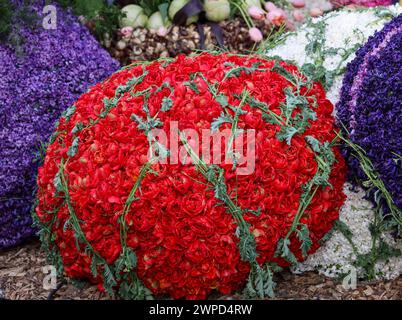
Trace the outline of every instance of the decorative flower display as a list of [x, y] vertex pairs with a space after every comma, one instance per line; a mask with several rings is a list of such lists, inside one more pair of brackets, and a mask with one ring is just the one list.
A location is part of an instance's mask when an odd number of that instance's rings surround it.
[[[18, 32], [24, 42], [16, 49], [10, 44], [0, 44], [0, 51], [0, 207], [0, 249], [14, 245], [34, 233], [31, 227], [32, 222], [30, 212], [33, 202], [37, 167], [41, 143], [46, 143], [54, 127], [54, 123], [60, 116], [62, 110], [70, 106], [89, 86], [100, 81], [118, 69], [118, 63], [107, 54], [84, 27], [70, 14], [57, 8], [57, 28], [53, 30], [45, 30], [41, 25], [42, 12], [45, 1], [29, 7], [39, 17], [38, 26], [22, 27]], [[13, 1], [17, 8], [24, 1]]]
[[[293, 65], [278, 61], [263, 59], [257, 56], [215, 55], [205, 53], [194, 57], [179, 56], [175, 59], [129, 66], [93, 88], [64, 113], [48, 147], [43, 167], [39, 168], [37, 219], [42, 228], [42, 242], [49, 248], [53, 263], [69, 277], [90, 280], [111, 294], [126, 298], [145, 298], [151, 295], [169, 295], [174, 298], [205, 298], [213, 289], [226, 294], [245, 286], [245, 293], [253, 298], [273, 295], [272, 272], [303, 260], [320, 246], [320, 241], [332, 227], [345, 198], [341, 188], [345, 181], [346, 167], [339, 151], [333, 145], [336, 140], [332, 104], [327, 100], [321, 83], [308, 81]], [[204, 137], [205, 133], [221, 133], [226, 131], [230, 142], [217, 145]], [[251, 150], [255, 156], [238, 154], [232, 143], [246, 134], [247, 138], [240, 141], [243, 150]], [[251, 171], [242, 172], [245, 158], [255, 160]], [[156, 137], [154, 131], [167, 133], [167, 141]], [[212, 161], [217, 154], [219, 159], [230, 157], [228, 162]], [[210, 152], [199, 156], [210, 145]], [[177, 149], [178, 161], [174, 161]]]
[[[292, 61], [313, 78], [318, 79], [327, 86], [327, 98], [335, 105], [339, 100], [342, 84], [347, 64], [355, 58], [355, 53], [367, 40], [371, 36], [393, 18], [402, 12], [400, 4], [386, 8], [377, 8], [362, 10], [343, 10], [330, 13], [318, 19], [314, 19], [295, 33], [288, 35], [280, 45], [268, 51], [268, 56], [278, 56]], [[317, 253], [309, 257], [307, 261], [297, 267], [297, 271], [317, 269], [327, 275], [334, 276], [340, 275], [350, 266], [355, 264], [358, 255], [362, 256], [367, 253], [374, 240], [369, 230], [371, 224], [374, 220], [375, 213], [372, 205], [364, 209], [360, 209], [366, 201], [367, 194], [359, 188], [356, 190], [345, 185], [347, 200], [340, 213], [340, 221], [343, 221], [352, 233], [352, 240], [359, 252], [355, 252], [349, 241], [339, 230], [335, 230], [334, 234]], [[401, 273], [400, 258], [391, 258], [386, 261], [376, 263], [374, 267], [376, 274], [371, 277], [395, 278]], [[366, 277], [367, 273], [358, 267], [358, 277]], [[352, 168], [358, 166], [356, 160], [348, 159], [352, 161]], [[385, 239], [392, 239], [385, 233], [379, 237]], [[387, 241], [391, 246], [395, 247], [395, 241]], [[341, 108], [339, 103], [334, 112], [337, 113]], [[374, 248], [373, 255], [378, 249]], [[389, 59], [382, 59], [383, 63]]]
[[[400, 117], [402, 110], [401, 100], [402, 96], [402, 81], [400, 76], [402, 61], [402, 15], [399, 15], [373, 36], [369, 40], [362, 48], [357, 51], [356, 58], [348, 65], [341, 92], [341, 97], [337, 105], [339, 120], [346, 126], [350, 139], [364, 150], [376, 170], [397, 207], [402, 211], [402, 139], [400, 134], [402, 130], [402, 125]], [[367, 180], [360, 164], [355, 157], [350, 156], [348, 161], [353, 172], [360, 180]], [[371, 194], [372, 198], [378, 197], [373, 190]]]
[[320, 81], [326, 85], [328, 99], [334, 104], [338, 102], [344, 74], [347, 64], [353, 60], [355, 56], [355, 52], [367, 41], [369, 37], [379, 30], [395, 16], [402, 13], [402, 8], [399, 4], [385, 8], [378, 8], [355, 10], [345, 9], [328, 13], [324, 17], [315, 18], [301, 27], [296, 32], [285, 34], [276, 47], [267, 51], [267, 56], [278, 56], [283, 59], [290, 60], [314, 78]]

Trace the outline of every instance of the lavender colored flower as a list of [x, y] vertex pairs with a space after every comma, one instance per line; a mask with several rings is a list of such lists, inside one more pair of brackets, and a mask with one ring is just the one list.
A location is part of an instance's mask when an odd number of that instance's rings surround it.
[[[381, 31], [370, 37], [366, 45], [359, 49], [355, 59], [348, 65], [341, 92], [341, 98], [337, 106], [338, 116], [349, 132], [351, 141], [363, 147], [385, 186], [390, 193], [397, 207], [402, 208], [402, 89], [402, 14], [390, 21]], [[359, 163], [355, 158], [346, 152], [351, 173], [356, 178], [366, 180]]]
[[[30, 213], [34, 197], [36, 181], [36, 172], [39, 164], [36, 160], [41, 143], [46, 143], [52, 133], [55, 121], [59, 118], [62, 111], [69, 106], [92, 85], [101, 81], [119, 68], [118, 63], [110, 57], [108, 53], [102, 49], [86, 28], [70, 13], [57, 7], [57, 28], [53, 30], [45, 30], [40, 23], [34, 27], [23, 26], [18, 32], [23, 38], [22, 51], [18, 52], [9, 44], [0, 44], [0, 241], [0, 249], [17, 244], [34, 233]], [[36, 1], [30, 7], [41, 19], [45, 1]], [[21, 6], [23, 1], [13, 0], [15, 7]]]

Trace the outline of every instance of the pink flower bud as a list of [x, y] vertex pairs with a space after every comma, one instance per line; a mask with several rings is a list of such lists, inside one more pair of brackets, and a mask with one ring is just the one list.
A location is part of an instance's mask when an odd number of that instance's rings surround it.
[[157, 31], [157, 35], [161, 37], [165, 37], [168, 33], [168, 29], [166, 27], [162, 26], [160, 27], [159, 27]]
[[264, 14], [265, 14], [263, 10], [255, 6], [252, 6], [248, 8], [248, 12], [251, 17], [252, 18], [256, 20], [262, 20], [264, 18]]
[[255, 42], [259, 42], [263, 40], [263, 36], [261, 32], [258, 28], [254, 27], [250, 28], [252, 29], [249, 29], [249, 35], [251, 39]]
[[125, 27], [123, 27], [120, 31], [123, 36], [123, 37], [127, 38], [131, 37], [131, 36], [133, 32], [133, 28], [129, 26]]
[[306, 5], [304, 0], [292, 0], [290, 1], [292, 5], [296, 8], [302, 8], [306, 6], [304, 5]]
[[323, 13], [322, 9], [315, 7], [310, 10], [310, 15], [313, 17], [318, 17], [322, 15]]
[[285, 12], [281, 9], [276, 9], [268, 13], [267, 17], [270, 22], [276, 26], [279, 26], [285, 23], [286, 21], [286, 16]]
[[303, 12], [299, 10], [295, 10], [293, 13], [293, 15], [294, 19], [298, 22], [303, 22], [305, 20], [305, 16]]
[[265, 8], [268, 12], [278, 9], [275, 4], [269, 1], [270, 2], [266, 2], [264, 5]]

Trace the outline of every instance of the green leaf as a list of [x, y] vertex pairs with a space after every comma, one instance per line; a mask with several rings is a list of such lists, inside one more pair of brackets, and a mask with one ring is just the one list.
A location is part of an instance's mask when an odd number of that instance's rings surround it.
[[100, 262], [96, 255], [95, 254], [92, 258], [90, 268], [92, 274], [95, 279], [98, 275], [98, 271], [97, 268], [100, 263], [101, 265], [101, 260]]
[[336, 220], [334, 223], [334, 229], [340, 231], [350, 243], [351, 241], [352, 243], [353, 233], [348, 226], [344, 222], [340, 220]]
[[243, 261], [254, 261], [257, 257], [255, 240], [253, 236], [250, 232], [249, 230], [244, 230], [240, 229], [240, 237], [238, 245], [240, 253], [240, 256]]
[[274, 298], [274, 290], [276, 285], [273, 279], [273, 273], [268, 263], [263, 269], [259, 267], [255, 268], [251, 271], [245, 288], [244, 293], [247, 297], [254, 299], [258, 298], [262, 299], [268, 297]]
[[76, 136], [73, 140], [71, 147], [68, 149], [67, 156], [72, 157], [73, 157], [77, 154], [78, 150], [79, 142], [79, 138], [77, 137]]
[[321, 144], [317, 139], [312, 136], [305, 136], [305, 139], [309, 144], [315, 153], [320, 153], [321, 149]]
[[215, 99], [216, 99], [217, 102], [224, 108], [228, 106], [228, 101], [227, 97], [223, 94], [218, 94]]
[[53, 184], [56, 190], [56, 192], [58, 192], [59, 193], [63, 191], [63, 185], [61, 179], [61, 174], [60, 169], [56, 174], [54, 180], [53, 179]]
[[275, 254], [276, 257], [279, 256], [285, 259], [293, 265], [297, 264], [298, 262], [294, 254], [290, 251], [289, 247], [290, 241], [288, 238], [282, 238], [278, 241], [277, 248]]
[[188, 87], [193, 90], [196, 94], [199, 94], [200, 92], [198, 88], [196, 83], [193, 81], [186, 81], [188, 82], [184, 82], [184, 85]]
[[301, 250], [304, 257], [306, 257], [309, 249], [311, 248], [312, 244], [309, 234], [308, 226], [305, 224], [300, 224], [300, 229], [296, 229], [296, 233], [298, 237], [301, 242]]
[[298, 130], [293, 127], [282, 127], [282, 128], [276, 135], [276, 137], [281, 141], [285, 141], [286, 139], [286, 143], [289, 145], [291, 144], [291, 140], [293, 137], [298, 131]]
[[127, 268], [131, 269], [130, 270], [137, 267], [137, 257], [133, 250], [131, 248], [127, 248], [127, 258], [126, 256], [127, 262]]
[[335, 229], [334, 231], [334, 228], [333, 228], [328, 232], [319, 240], [319, 244], [322, 245], [331, 238], [334, 233]]
[[271, 71], [278, 73], [280, 75], [290, 82], [295, 83], [297, 82], [297, 80], [294, 75], [284, 68], [282, 67], [278, 61], [275, 61], [275, 63], [273, 67], [272, 66]]
[[211, 124], [211, 131], [214, 132], [218, 131], [221, 125], [225, 123], [232, 123], [233, 119], [229, 116], [222, 112], [220, 116], [219, 117], [214, 119]]
[[83, 127], [84, 129], [84, 124], [80, 122], [78, 122], [74, 127], [71, 132], [74, 135], [79, 132], [82, 131]]
[[260, 216], [261, 214], [261, 208], [256, 209], [258, 210], [244, 209], [243, 212], [246, 213], [250, 213], [256, 216]]
[[72, 106], [68, 108], [62, 113], [61, 117], [66, 119], [66, 122], [68, 122], [73, 114], [74, 114], [76, 110], [76, 106], [74, 105], [72, 105]]
[[165, 24], [167, 21], [168, 17], [168, 13], [169, 3], [167, 2], [163, 3], [161, 3], [158, 7], [160, 13], [162, 17], [162, 20]]
[[293, 111], [296, 107], [308, 107], [308, 102], [306, 98], [304, 96], [297, 94], [294, 93], [292, 87], [288, 87], [284, 89], [284, 91], [286, 99], [286, 104], [283, 106], [286, 106], [286, 118], [290, 117]]
[[170, 110], [172, 108], [173, 104], [173, 103], [172, 99], [168, 97], [164, 97], [162, 101], [162, 104], [161, 111], [165, 112]]

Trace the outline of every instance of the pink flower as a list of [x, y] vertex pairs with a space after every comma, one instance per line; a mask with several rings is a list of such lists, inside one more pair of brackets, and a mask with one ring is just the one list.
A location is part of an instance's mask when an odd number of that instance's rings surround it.
[[263, 36], [261, 31], [257, 28], [255, 27], [251, 27], [253, 28], [249, 29], [249, 35], [251, 39], [255, 42], [259, 42], [263, 40]]
[[286, 15], [284, 11], [281, 9], [277, 9], [270, 11], [267, 16], [268, 20], [273, 24], [277, 26], [279, 26], [285, 23], [286, 19]]
[[263, 10], [255, 6], [252, 6], [248, 8], [248, 12], [251, 17], [256, 20], [262, 20], [264, 18], [264, 14], [265, 14]]
[[313, 17], [318, 17], [322, 15], [323, 13], [322, 9], [318, 8], [319, 7], [315, 7], [310, 10], [310, 15]]
[[123, 36], [123, 37], [127, 38], [131, 37], [131, 36], [133, 32], [133, 27], [127, 26], [128, 27], [123, 27], [120, 31]]
[[292, 0], [290, 1], [292, 5], [296, 8], [301, 8], [305, 7], [305, 1], [303, 0]]
[[305, 16], [303, 12], [299, 10], [295, 10], [293, 13], [293, 15], [294, 19], [298, 22], [303, 22], [305, 20]]
[[269, 1], [270, 2], [266, 2], [264, 5], [265, 8], [268, 12], [273, 11], [277, 9], [278, 9], [275, 4]]
[[166, 27], [162, 26], [159, 29], [158, 27], [157, 34], [158, 36], [165, 37], [167, 35], [168, 31], [168, 29]]

